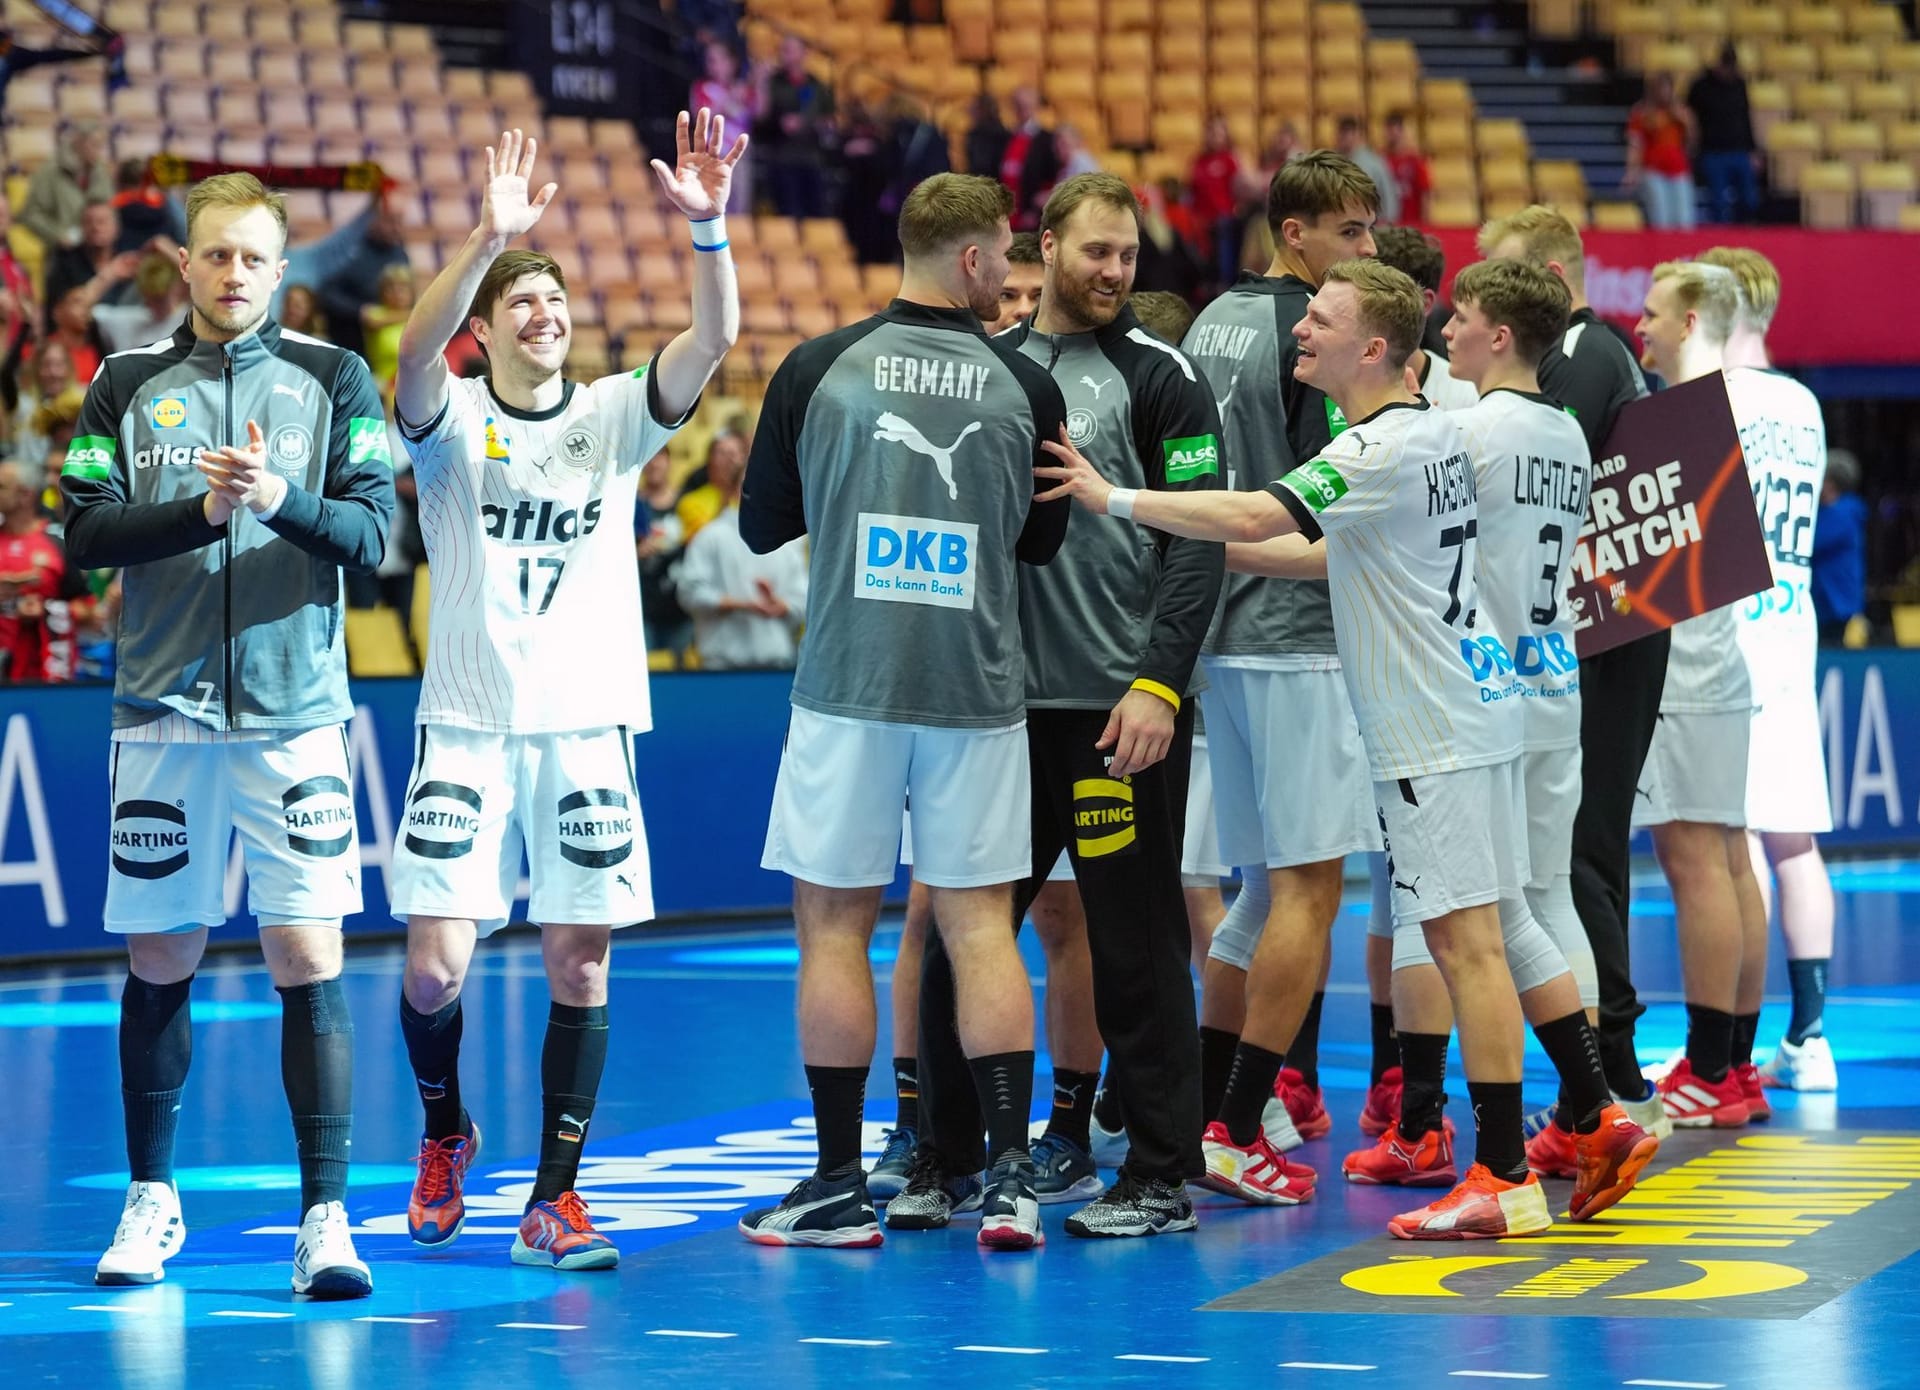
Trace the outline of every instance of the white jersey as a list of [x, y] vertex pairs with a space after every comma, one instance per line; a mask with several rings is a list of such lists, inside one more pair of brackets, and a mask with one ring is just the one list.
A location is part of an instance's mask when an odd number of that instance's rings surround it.
[[1827, 464], [1826, 436], [1820, 403], [1807, 388], [1782, 374], [1758, 369], [1738, 369], [1726, 372], [1727, 386], [1775, 583], [1772, 589], [1743, 601], [1737, 606], [1739, 642], [1752, 680], [1755, 702], [1763, 706], [1786, 698], [1813, 699], [1818, 629], [1810, 591], [1814, 522]]
[[1475, 464], [1479, 500], [1477, 570], [1481, 623], [1501, 638], [1513, 658], [1515, 674], [1525, 683], [1525, 739], [1529, 751], [1577, 746], [1580, 741], [1579, 674], [1568, 595], [1572, 555], [1586, 514], [1592, 462], [1585, 436], [1572, 416], [1546, 396], [1498, 388], [1458, 415]]
[[1458, 419], [1423, 403], [1386, 407], [1342, 432], [1320, 454], [1270, 486], [1310, 539], [1325, 534], [1334, 626], [1342, 668], [1375, 780], [1390, 780], [1472, 768], [1516, 758], [1522, 750], [1522, 683], [1513, 676], [1513, 661], [1498, 637], [1476, 621], [1477, 483]]
[[1432, 404], [1445, 410], [1465, 410], [1474, 405], [1481, 397], [1471, 383], [1453, 376], [1447, 359], [1429, 350], [1426, 354], [1427, 370], [1421, 385], [1421, 394]]
[[404, 429], [417, 480], [420, 517], [431, 573], [429, 636], [417, 721], [494, 733], [555, 733], [623, 725], [638, 733], [650, 728], [650, 706], [634, 537], [638, 472], [683, 422], [661, 422], [649, 367], [566, 387], [559, 406], [536, 415], [500, 403], [485, 380], [450, 380], [446, 407], [422, 430]]

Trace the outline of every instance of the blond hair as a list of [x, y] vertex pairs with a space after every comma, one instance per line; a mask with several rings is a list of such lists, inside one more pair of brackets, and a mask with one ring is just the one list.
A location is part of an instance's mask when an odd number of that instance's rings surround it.
[[1128, 305], [1145, 327], [1170, 343], [1177, 345], [1182, 341], [1195, 319], [1194, 310], [1184, 298], [1170, 291], [1135, 291], [1128, 300]]
[[962, 245], [990, 241], [1009, 217], [1014, 203], [1011, 192], [997, 180], [975, 175], [944, 173], [931, 176], [914, 187], [902, 204], [898, 220], [898, 239], [908, 260], [934, 256]]
[[189, 190], [186, 200], [186, 215], [189, 246], [193, 241], [193, 229], [201, 213], [210, 209], [245, 209], [264, 206], [272, 213], [279, 226], [283, 249], [288, 236], [288, 215], [285, 195], [267, 188], [253, 173], [230, 172], [211, 176], [198, 182]]
[[1334, 264], [1324, 275], [1323, 286], [1341, 282], [1353, 286], [1359, 297], [1361, 327], [1370, 334], [1385, 339], [1388, 365], [1399, 370], [1419, 346], [1425, 329], [1425, 311], [1418, 287], [1408, 274], [1372, 259], [1350, 259]]
[[1713, 247], [1697, 257], [1701, 263], [1726, 269], [1733, 274], [1738, 284], [1741, 300], [1741, 316], [1754, 331], [1763, 336], [1767, 333], [1778, 307], [1781, 294], [1781, 280], [1776, 266], [1759, 251], [1745, 247]]
[[1056, 186], [1041, 213], [1040, 226], [1042, 235], [1051, 232], [1057, 237], [1080, 206], [1089, 202], [1132, 214], [1137, 228], [1142, 218], [1139, 202], [1127, 181], [1117, 175], [1103, 172], [1091, 172], [1071, 177]]
[[1671, 282], [1681, 311], [1696, 314], [1701, 330], [1712, 343], [1724, 344], [1731, 333], [1742, 304], [1739, 281], [1731, 270], [1695, 261], [1669, 261], [1657, 265], [1652, 272], [1653, 282]]
[[1571, 311], [1571, 293], [1566, 283], [1539, 264], [1515, 259], [1491, 259], [1464, 268], [1455, 278], [1452, 295], [1455, 306], [1473, 305], [1493, 327], [1506, 326], [1513, 335], [1516, 358], [1528, 366], [1536, 366], [1548, 348], [1567, 333]]
[[1526, 258], [1543, 264], [1554, 261], [1563, 267], [1569, 284], [1575, 291], [1584, 289], [1584, 253], [1579, 231], [1568, 218], [1550, 206], [1536, 203], [1506, 217], [1491, 220], [1482, 227], [1476, 242], [1482, 257], [1492, 256], [1499, 245], [1508, 238], [1520, 238]]

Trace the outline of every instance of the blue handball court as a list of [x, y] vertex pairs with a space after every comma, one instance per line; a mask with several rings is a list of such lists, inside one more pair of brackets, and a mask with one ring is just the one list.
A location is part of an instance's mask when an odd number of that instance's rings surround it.
[[[124, 964], [100, 952], [107, 693], [11, 690], [0, 700], [0, 1074], [8, 1093], [0, 1139], [0, 1364], [8, 1386], [329, 1387], [447, 1384], [842, 1386], [858, 1382], [1307, 1386], [1519, 1381], [1561, 1385], [1825, 1389], [1920, 1384], [1920, 838], [1920, 667], [1891, 652], [1841, 654], [1822, 669], [1822, 703], [1838, 828], [1829, 845], [1840, 909], [1826, 1029], [1840, 1063], [1836, 1095], [1776, 1093], [1770, 1124], [1674, 1138], [1636, 1192], [1600, 1220], [1522, 1242], [1415, 1246], [1385, 1236], [1386, 1218], [1426, 1199], [1338, 1181], [1368, 1079], [1362, 902], [1343, 914], [1323, 1035], [1322, 1070], [1335, 1131], [1296, 1154], [1324, 1178], [1310, 1205], [1263, 1210], [1205, 1197], [1197, 1233], [1136, 1242], [1076, 1242], [1047, 1208], [1048, 1244], [1030, 1255], [984, 1254], [964, 1218], [946, 1232], [893, 1234], [878, 1251], [767, 1250], [745, 1243], [733, 1228], [744, 1209], [774, 1201], [811, 1166], [813, 1144], [792, 1015], [796, 962], [783, 884], [756, 864], [786, 708], [778, 676], [677, 676], [656, 681], [656, 731], [640, 740], [640, 774], [664, 924], [621, 933], [613, 957], [613, 1052], [579, 1188], [624, 1257], [614, 1274], [558, 1274], [511, 1266], [506, 1254], [533, 1170], [546, 990], [534, 939], [507, 935], [482, 948], [468, 990], [463, 1085], [488, 1142], [469, 1183], [467, 1232], [444, 1254], [417, 1252], [404, 1228], [420, 1116], [396, 1021], [400, 954], [382, 911], [357, 920], [346, 975], [358, 1033], [353, 1230], [376, 1281], [372, 1299], [345, 1305], [296, 1301], [287, 1283], [298, 1195], [278, 1070], [279, 1003], [254, 953], [211, 955], [195, 986], [195, 1059], [180, 1131], [179, 1178], [190, 1236], [160, 1286], [96, 1289], [92, 1267], [111, 1235], [125, 1181], [114, 1027]], [[385, 901], [381, 862], [406, 782], [413, 686], [364, 682], [354, 730], [369, 904]], [[1683, 1026], [1671, 899], [1653, 873], [1637, 879], [1633, 944], [1649, 1063], [1679, 1046]], [[870, 1084], [868, 1144], [876, 1155], [893, 1104], [884, 1057]], [[1784, 961], [1775, 960], [1760, 1044], [1769, 1051], [1786, 1021]], [[899, 922], [885, 918], [872, 950], [883, 1012]], [[1529, 1097], [1551, 1097], [1545, 1058], [1529, 1054]], [[245, 944], [252, 925], [239, 918], [218, 939]]]

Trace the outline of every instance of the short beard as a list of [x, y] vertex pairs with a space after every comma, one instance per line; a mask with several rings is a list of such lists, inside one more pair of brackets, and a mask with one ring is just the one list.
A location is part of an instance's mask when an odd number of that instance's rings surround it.
[[1055, 305], [1081, 326], [1083, 331], [1097, 330], [1110, 324], [1117, 316], [1125, 301], [1124, 295], [1117, 295], [1110, 311], [1094, 299], [1091, 285], [1084, 283], [1067, 284], [1063, 282], [1055, 284]]
[[258, 315], [250, 320], [237, 322], [230, 319], [226, 321], [198, 305], [193, 305], [194, 313], [218, 332], [233, 340], [243, 337], [260, 327], [268, 317], [271, 300], [268, 309], [262, 309]]

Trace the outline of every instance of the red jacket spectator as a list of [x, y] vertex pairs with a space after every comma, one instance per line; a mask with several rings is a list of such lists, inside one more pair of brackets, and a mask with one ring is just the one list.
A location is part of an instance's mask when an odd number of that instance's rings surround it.
[[1204, 147], [1194, 158], [1189, 177], [1193, 212], [1200, 224], [1209, 234], [1221, 219], [1232, 217], [1237, 209], [1235, 182], [1240, 164], [1233, 150], [1231, 133], [1223, 116], [1215, 115], [1207, 123]]
[[38, 516], [36, 492], [18, 463], [0, 463], [0, 680], [15, 682], [72, 680], [74, 672], [75, 600], [87, 594], [83, 576], [68, 564], [63, 547], [49, 533], [47, 523]]
[[1430, 166], [1411, 138], [1404, 113], [1395, 111], [1388, 116], [1385, 129], [1386, 143], [1384, 157], [1400, 193], [1399, 223], [1418, 226], [1426, 220], [1426, 201], [1433, 188]]

